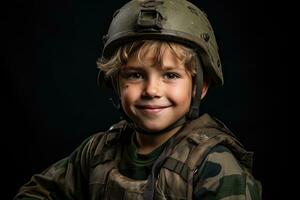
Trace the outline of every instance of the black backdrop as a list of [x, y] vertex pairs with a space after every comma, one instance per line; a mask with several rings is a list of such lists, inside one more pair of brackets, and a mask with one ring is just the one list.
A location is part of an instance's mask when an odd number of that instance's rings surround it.
[[[2, 42], [5, 53], [1, 55], [2, 82], [2, 139], [2, 156], [6, 189], [4, 193], [9, 200], [15, 194], [19, 187], [27, 181], [33, 173], [39, 172], [54, 162], [68, 155], [88, 136], [96, 132], [107, 129], [111, 123], [118, 121], [119, 116], [108, 99], [108, 91], [100, 90], [96, 83], [97, 73], [95, 61], [101, 53], [102, 35], [106, 33], [113, 12], [125, 2], [116, 0], [105, 1], [87, 1], [71, 0], [59, 1], [51, 0], [38, 1], [31, 0], [27, 1], [10, 1], [9, 5], [3, 7]], [[202, 112], [209, 112], [224, 121], [238, 136], [247, 149], [255, 152], [254, 175], [262, 182], [264, 199], [275, 199], [282, 195], [283, 177], [287, 169], [284, 160], [289, 156], [278, 145], [284, 149], [289, 147], [287, 139], [283, 142], [283, 135], [289, 132], [286, 124], [288, 120], [287, 109], [287, 84], [281, 84], [287, 77], [281, 67], [285, 64], [280, 57], [286, 52], [281, 44], [288, 41], [289, 37], [284, 31], [284, 22], [281, 15], [274, 8], [274, 3], [271, 5], [264, 1], [252, 0], [236, 1], [201, 0], [195, 1], [207, 14], [214, 28], [219, 45], [221, 58], [224, 70], [225, 86], [219, 89], [212, 89], [202, 104]]]

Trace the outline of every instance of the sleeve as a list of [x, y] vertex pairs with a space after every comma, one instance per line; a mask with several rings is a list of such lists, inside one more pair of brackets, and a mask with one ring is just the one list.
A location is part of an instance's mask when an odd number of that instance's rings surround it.
[[52, 165], [42, 172], [43, 173], [32, 175], [31, 180], [21, 187], [18, 193], [14, 198], [14, 200], [21, 200], [19, 199], [27, 200], [32, 199], [38, 200], [42, 200], [79, 199], [89, 199], [85, 197], [88, 193], [88, 171], [89, 161], [91, 157], [91, 148], [94, 138], [90, 137], [83, 142], [71, 155], [63, 159]]
[[200, 200], [261, 200], [261, 186], [259, 182], [243, 167], [229, 150], [229, 149], [219, 144], [210, 151], [202, 165], [198, 169], [195, 175], [194, 182], [194, 190], [193, 199]]

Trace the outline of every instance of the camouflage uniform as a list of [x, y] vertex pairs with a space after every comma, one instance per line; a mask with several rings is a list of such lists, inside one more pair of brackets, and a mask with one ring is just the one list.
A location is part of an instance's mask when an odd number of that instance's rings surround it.
[[30, 182], [23, 186], [15, 199], [106, 199], [153, 199], [178, 199], [197, 199], [206, 200], [211, 199], [234, 200], [256, 200], [261, 199], [261, 187], [259, 182], [254, 179], [250, 172], [252, 163], [252, 153], [246, 151], [231, 132], [219, 121], [206, 114], [199, 118], [187, 123], [181, 131], [165, 146], [164, 150], [154, 163], [151, 172], [146, 180], [135, 180], [122, 175], [118, 169], [124, 146], [128, 140], [128, 136], [133, 132], [124, 121], [113, 126], [106, 132], [93, 135], [80, 145], [69, 157], [58, 162], [39, 174], [33, 176]]

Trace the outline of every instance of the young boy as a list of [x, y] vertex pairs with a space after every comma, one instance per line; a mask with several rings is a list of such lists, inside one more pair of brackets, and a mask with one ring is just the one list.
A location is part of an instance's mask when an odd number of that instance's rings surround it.
[[250, 199], [254, 200], [261, 199], [261, 190], [260, 183], [251, 175], [252, 153], [246, 151], [236, 138], [223, 123], [207, 114], [199, 116], [199, 108], [201, 100], [206, 94], [209, 86], [222, 86], [223, 78], [216, 40], [211, 26], [204, 13], [191, 3], [184, 0], [153, 0], [143, 1], [133, 0], [126, 4], [114, 14], [108, 33], [104, 38], [105, 44], [102, 57], [97, 63], [100, 69], [99, 80], [113, 88], [116, 100], [115, 104], [125, 119], [114, 125], [107, 131], [93, 135], [87, 139], [68, 157], [52, 165], [42, 173], [34, 175], [30, 181], [21, 188], [15, 199], [174, 199], [237, 199], [241, 200]]

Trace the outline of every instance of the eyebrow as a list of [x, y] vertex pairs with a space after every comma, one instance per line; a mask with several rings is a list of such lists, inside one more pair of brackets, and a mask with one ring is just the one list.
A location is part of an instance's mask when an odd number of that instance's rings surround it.
[[185, 67], [181, 67], [176, 65], [177, 66], [162, 66], [161, 68], [166, 71], [173, 70], [185, 70]]
[[[160, 67], [161, 69], [165, 71], [178, 70], [186, 70], [185, 67], [174, 66], [165, 65], [165, 66]], [[124, 69], [121, 70], [140, 70], [144, 68], [144, 66], [138, 66], [140, 65], [135, 66], [131, 65], [128, 65], [122, 68]]]
[[132, 69], [140, 69], [145, 67], [141, 66], [137, 65], [138, 66], [126, 65], [128, 66], [125, 66], [124, 65], [123, 70]]
[[129, 65], [131, 66], [126, 66], [122, 67], [120, 71], [123, 72], [138, 71], [144, 71], [145, 70], [144, 67], [140, 66], [133, 66]]

